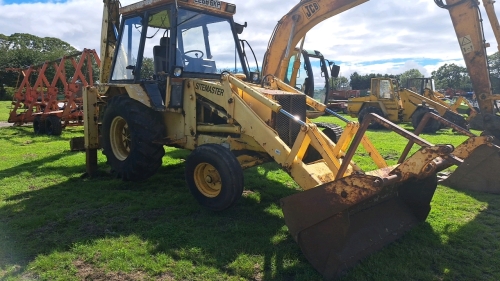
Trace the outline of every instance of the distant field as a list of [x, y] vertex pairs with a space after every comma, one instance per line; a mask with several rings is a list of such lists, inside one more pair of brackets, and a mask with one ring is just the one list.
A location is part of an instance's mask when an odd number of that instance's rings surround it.
[[[140, 183], [124, 182], [108, 176], [105, 157], [99, 152], [99, 168], [102, 174], [99, 178], [87, 179], [81, 177], [85, 170], [85, 154], [78, 152], [70, 152], [68, 142], [71, 137], [82, 135], [82, 128], [75, 127], [64, 130], [61, 137], [34, 136], [30, 127], [0, 128], [0, 280], [302, 280], [323, 280], [307, 261], [288, 232], [279, 203], [280, 198], [300, 191], [296, 183], [274, 163], [245, 170], [245, 190], [242, 198], [235, 207], [220, 213], [207, 211], [198, 205], [188, 191], [184, 178], [184, 161], [188, 154], [185, 150], [168, 148], [159, 172], [149, 180]], [[427, 221], [414, 229], [399, 240], [363, 261], [339, 280], [500, 280], [500, 222], [500, 196], [474, 192], [458, 191], [439, 185], [432, 202], [432, 209]], [[368, 136], [388, 162], [394, 163], [405, 144], [404, 140], [387, 131], [369, 131]], [[458, 144], [466, 139], [447, 130], [434, 135], [425, 136], [430, 142]], [[365, 170], [373, 169], [362, 150], [355, 159]], [[321, 117], [321, 121], [339, 122], [330, 117]], [[1, 102], [2, 118], [6, 116]]]

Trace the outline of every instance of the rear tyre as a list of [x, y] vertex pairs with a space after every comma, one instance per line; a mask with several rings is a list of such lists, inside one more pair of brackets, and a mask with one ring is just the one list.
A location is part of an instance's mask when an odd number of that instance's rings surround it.
[[154, 175], [162, 164], [162, 158], [165, 154], [163, 145], [158, 143], [154, 143], [155, 140], [161, 140], [164, 134], [164, 128], [160, 114], [156, 112], [139, 102], [134, 100], [129, 97], [124, 95], [112, 97], [105, 110], [102, 125], [102, 130], [103, 154], [106, 155], [108, 164], [111, 166], [111, 172], [117, 177], [123, 180], [134, 181], [139, 181], [144, 180]]
[[217, 144], [206, 144], [198, 147], [190, 154], [186, 161], [185, 178], [190, 191], [200, 205], [214, 211], [222, 211], [234, 205], [242, 195], [244, 186], [243, 173], [240, 163], [229, 149]]
[[50, 115], [46, 118], [45, 123], [46, 134], [51, 135], [57, 136], [61, 135], [62, 131], [62, 127], [61, 120], [60, 118], [54, 115]]
[[[422, 107], [416, 109], [412, 116], [412, 125], [414, 129], [416, 129], [420, 123], [424, 115], [428, 112], [432, 112], [437, 114], [437, 112], [433, 109]], [[424, 133], [436, 133], [441, 127], [441, 123], [434, 119], [429, 119], [429, 120], [426, 125], [422, 131]]]
[[45, 121], [44, 119], [43, 121], [40, 115], [37, 115], [34, 120], [33, 123], [33, 129], [35, 134], [45, 134], [46, 130]]
[[[384, 117], [384, 115], [381, 109], [377, 107], [371, 106], [364, 106], [359, 113], [358, 118], [359, 123], [362, 123], [364, 119], [368, 114], [373, 113], [374, 113], [382, 117]], [[368, 128], [373, 129], [382, 129], [383, 127], [382, 125], [376, 122], [371, 122]]]

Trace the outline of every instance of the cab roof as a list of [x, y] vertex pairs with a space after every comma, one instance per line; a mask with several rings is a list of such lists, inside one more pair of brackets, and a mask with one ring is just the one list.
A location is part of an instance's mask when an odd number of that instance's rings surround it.
[[236, 5], [222, 1], [216, 0], [151, 0], [144, 0], [136, 3], [125, 6], [120, 9], [120, 14], [125, 15], [139, 13], [143, 12], [152, 8], [167, 4], [173, 4], [176, 2], [179, 7], [184, 7], [192, 9], [214, 13], [227, 17], [231, 17], [235, 14], [236, 10]]

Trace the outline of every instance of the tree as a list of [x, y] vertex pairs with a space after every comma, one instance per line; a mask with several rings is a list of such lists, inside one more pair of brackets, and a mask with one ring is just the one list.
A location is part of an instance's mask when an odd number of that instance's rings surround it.
[[395, 75], [387, 74], [374, 73], [368, 74], [362, 76], [360, 75], [356, 72], [354, 72], [350, 77], [350, 84], [353, 90], [363, 90], [370, 89], [371, 87], [371, 79], [374, 78], [380, 77], [389, 78], [397, 78]]
[[435, 71], [431, 73], [434, 78], [436, 87], [438, 89], [446, 89], [450, 88], [455, 89], [460, 89], [468, 92], [471, 88], [471, 82], [466, 68], [457, 65], [452, 63], [453, 64], [446, 64], [440, 67]]
[[[47, 37], [42, 38], [34, 35], [22, 33], [16, 33], [9, 36], [0, 34], [0, 77], [2, 81], [6, 86], [17, 87], [18, 73], [10, 72], [6, 72], [4, 68], [12, 67], [16, 68], [19, 67], [23, 68], [32, 65], [38, 65], [46, 61], [51, 61], [66, 55], [72, 54], [78, 51], [68, 43], [57, 38]], [[54, 70], [50, 69], [47, 74], [49, 75]]]
[[347, 87], [349, 84], [349, 79], [343, 76], [336, 77], [338, 78], [331, 77], [329, 81], [331, 89], [336, 90]]
[[408, 79], [417, 78], [423, 77], [423, 76], [418, 69], [411, 69], [402, 73], [399, 77], [401, 86], [406, 87], [406, 86]]
[[496, 53], [490, 56], [488, 56], [488, 60], [490, 73], [490, 78], [492, 86], [493, 92], [494, 93], [500, 93], [500, 53], [496, 51]]
[[4, 100], [6, 95], [6, 91], [4, 87], [1, 78], [0, 81], [0, 100]]
[[353, 89], [358, 89], [358, 86], [360, 83], [361, 76], [356, 72], [353, 72], [350, 76], [350, 85], [352, 88]]
[[141, 71], [141, 78], [144, 79], [152, 79], [153, 75], [155, 74], [154, 71], [154, 64], [153, 59], [148, 57], [144, 57], [143, 59]]

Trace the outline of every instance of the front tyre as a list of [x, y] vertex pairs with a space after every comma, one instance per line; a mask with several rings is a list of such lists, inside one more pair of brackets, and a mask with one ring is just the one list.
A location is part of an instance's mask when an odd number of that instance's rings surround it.
[[41, 134], [45, 134], [46, 131], [45, 120], [42, 120], [41, 115], [37, 115], [34, 119], [33, 123], [33, 127], [34, 133], [38, 135]]
[[198, 147], [190, 154], [186, 161], [185, 175], [187, 184], [192, 194], [200, 205], [214, 211], [222, 211], [234, 205], [242, 195], [244, 186], [243, 179], [243, 171], [239, 162], [230, 150], [218, 144], [206, 144]]
[[[415, 111], [412, 116], [412, 125], [414, 129], [416, 129], [427, 112], [432, 112], [437, 114], [437, 111], [433, 109], [424, 107], [420, 107], [415, 110]], [[438, 121], [432, 118], [430, 118], [425, 126], [422, 131], [422, 133], [436, 133], [441, 127], [441, 123]]]
[[144, 180], [154, 175], [162, 164], [162, 158], [165, 154], [163, 145], [153, 141], [157, 140], [161, 140], [164, 134], [164, 127], [161, 119], [161, 115], [139, 102], [134, 100], [129, 97], [124, 95], [112, 97], [105, 110], [102, 125], [103, 154], [106, 155], [108, 164], [111, 166], [111, 172], [123, 180], [136, 181]]
[[47, 135], [60, 136], [62, 132], [62, 129], [61, 118], [58, 117], [54, 115], [50, 115], [46, 118], [45, 123], [45, 128]]
[[[379, 115], [380, 117], [384, 117], [384, 113], [383, 112], [380, 108], [372, 106], [364, 106], [359, 113], [358, 118], [360, 125], [368, 114], [373, 113]], [[374, 121], [373, 122], [372, 121], [368, 127], [368, 128], [373, 129], [381, 129], [385, 128], [379, 123]]]

